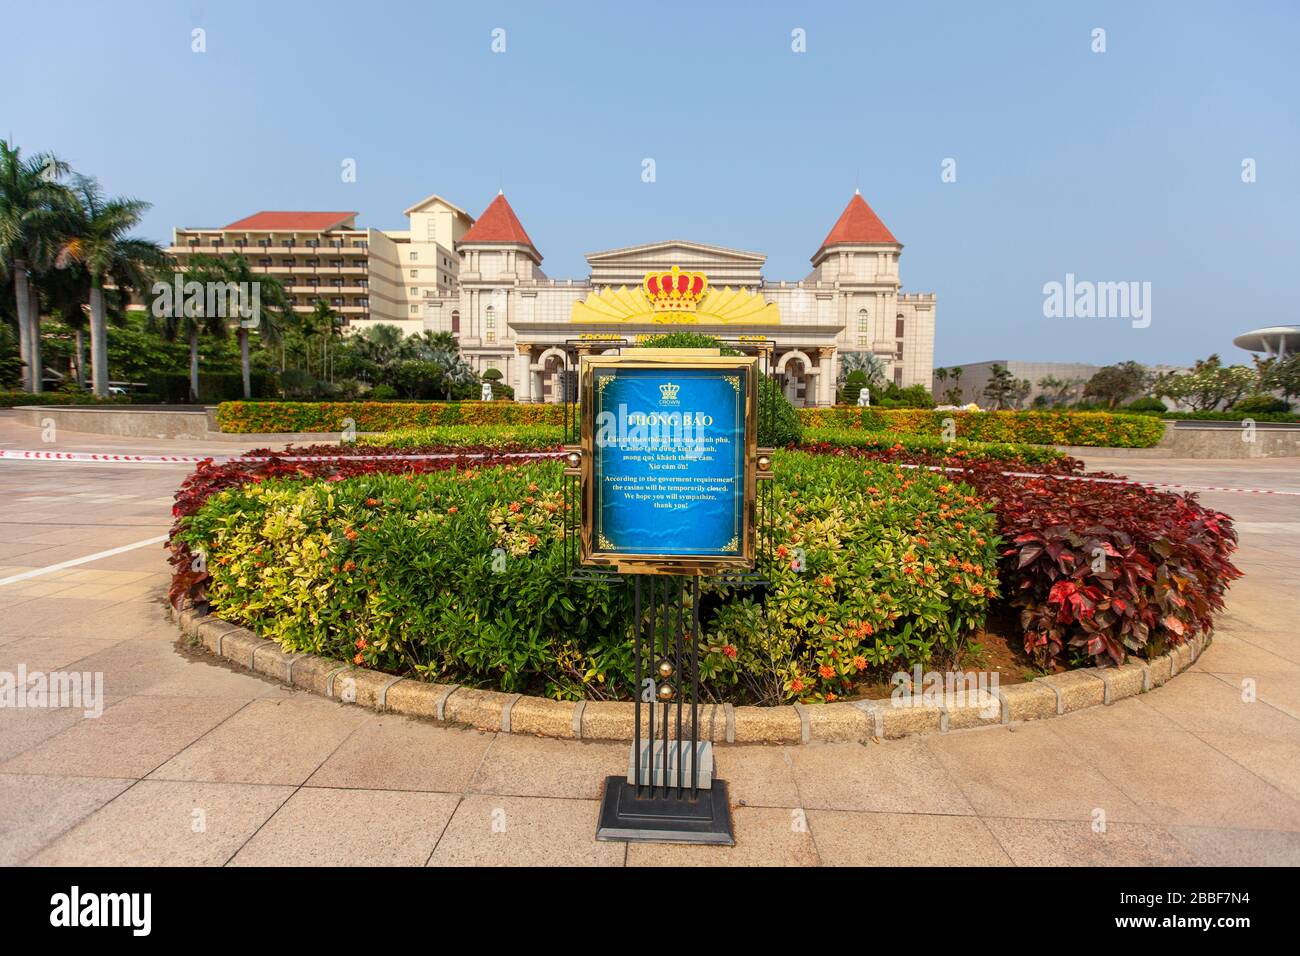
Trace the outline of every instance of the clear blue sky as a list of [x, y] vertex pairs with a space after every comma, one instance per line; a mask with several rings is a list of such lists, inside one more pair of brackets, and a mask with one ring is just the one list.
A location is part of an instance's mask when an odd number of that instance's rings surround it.
[[[29, 150], [53, 150], [115, 192], [153, 202], [143, 233], [166, 241], [173, 226], [218, 226], [259, 209], [356, 209], [362, 225], [402, 229], [404, 207], [436, 191], [478, 215], [502, 185], [556, 278], [584, 276], [586, 251], [677, 237], [766, 252], [768, 279], [797, 279], [857, 185], [902, 243], [904, 290], [938, 293], [937, 363], [995, 359], [1186, 362], [1215, 350], [1244, 362], [1230, 338], [1255, 326], [1300, 322], [1297, 226], [1300, 220], [1300, 3], [631, 3], [231, 2], [43, 2], [6, 5], [6, 83], [0, 91], [0, 133]], [[1137, 330], [1125, 319], [1044, 319], [1042, 286], [1070, 272], [1085, 280], [1152, 282], [1152, 325]], [[957, 183], [941, 183], [940, 163], [957, 159]], [[190, 52], [194, 27], [206, 29], [207, 53]], [[342, 159], [357, 160], [357, 183], [341, 182]], [[640, 180], [644, 157], [657, 161], [657, 183]], [[1258, 182], [1240, 181], [1245, 157], [1257, 161]], [[1090, 51], [1094, 27], [1106, 29], [1106, 53]], [[491, 52], [491, 30], [506, 30], [506, 53]], [[790, 51], [794, 28], [806, 30], [807, 53]]]

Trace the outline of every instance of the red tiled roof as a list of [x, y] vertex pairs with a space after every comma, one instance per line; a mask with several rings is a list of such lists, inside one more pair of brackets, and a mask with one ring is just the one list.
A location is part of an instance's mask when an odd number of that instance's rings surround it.
[[822, 244], [821, 249], [840, 244], [889, 243], [893, 244], [898, 243], [896, 239], [859, 193], [856, 192]]
[[499, 193], [474, 224], [462, 237], [461, 244], [474, 242], [497, 243], [519, 243], [530, 247], [536, 254], [537, 250], [503, 193]]
[[224, 230], [233, 231], [324, 231], [338, 226], [357, 215], [355, 212], [268, 211], [261, 211], [223, 227]]

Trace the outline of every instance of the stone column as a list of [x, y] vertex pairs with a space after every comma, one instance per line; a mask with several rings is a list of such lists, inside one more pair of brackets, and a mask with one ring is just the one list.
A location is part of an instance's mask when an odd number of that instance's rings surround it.
[[516, 345], [518, 354], [517, 361], [516, 384], [516, 401], [522, 403], [530, 403], [534, 400], [532, 388], [533, 373], [531, 367], [531, 345], [520, 343]]
[[834, 404], [836, 350], [834, 346], [824, 346], [819, 349], [818, 380], [818, 393], [817, 406], [828, 406]]

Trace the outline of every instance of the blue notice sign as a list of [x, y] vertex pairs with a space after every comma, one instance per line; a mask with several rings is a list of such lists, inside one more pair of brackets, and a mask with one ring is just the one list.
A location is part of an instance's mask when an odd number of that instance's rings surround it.
[[744, 555], [748, 368], [669, 367], [596, 367], [592, 387], [592, 554], [640, 555], [683, 559], [738, 558]]

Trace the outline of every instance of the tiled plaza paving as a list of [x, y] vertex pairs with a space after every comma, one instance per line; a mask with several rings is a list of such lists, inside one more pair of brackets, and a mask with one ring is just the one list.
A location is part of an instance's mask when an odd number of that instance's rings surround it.
[[[1237, 517], [1245, 578], [1235, 584], [1213, 644], [1190, 670], [1154, 693], [1046, 721], [878, 743], [769, 747], [721, 746], [716, 762], [733, 796], [737, 846], [718, 848], [598, 843], [593, 839], [601, 780], [627, 767], [627, 747], [450, 729], [331, 702], [180, 653], [164, 608], [167, 568], [158, 543], [0, 587], [0, 669], [103, 671], [107, 705], [97, 720], [69, 710], [0, 709], [0, 864], [602, 864], [1300, 864], [1300, 581], [1300, 498], [1206, 493], [1204, 501]], [[0, 579], [164, 535], [170, 523], [169, 504], [183, 467], [0, 462]], [[1138, 477], [1202, 484], [1300, 489], [1300, 461], [1206, 462], [1094, 462]], [[0, 447], [232, 453], [237, 447], [63, 434], [53, 447], [0, 412]], [[1255, 681], [1257, 701], [1243, 701], [1242, 682]], [[1093, 830], [1098, 810], [1105, 814], [1105, 833]]]

